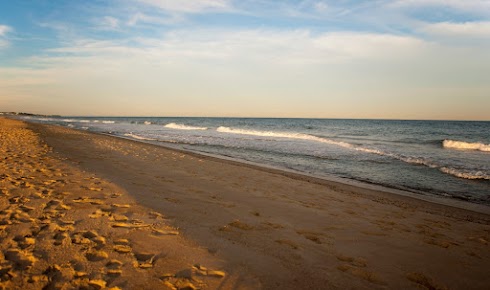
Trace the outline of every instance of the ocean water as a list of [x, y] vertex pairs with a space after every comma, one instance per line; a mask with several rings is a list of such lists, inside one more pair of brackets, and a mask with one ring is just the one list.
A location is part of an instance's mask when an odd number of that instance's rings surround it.
[[407, 191], [420, 195], [468, 201], [474, 203], [490, 205], [490, 122], [438, 121], [358, 120], [326, 119], [269, 119], [247, 118], [191, 118], [135, 117], [29, 117], [19, 117], [28, 121], [61, 125], [86, 130], [202, 153], [216, 155], [273, 167], [286, 169], [324, 178], [340, 178]]

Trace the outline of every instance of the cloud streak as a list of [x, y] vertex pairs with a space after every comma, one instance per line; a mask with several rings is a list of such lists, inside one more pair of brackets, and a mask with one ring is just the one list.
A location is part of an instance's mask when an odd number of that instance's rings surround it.
[[3, 48], [9, 46], [10, 42], [6, 39], [6, 36], [8, 32], [12, 31], [12, 29], [10, 26], [4, 25], [0, 25], [0, 48]]
[[408, 8], [418, 8], [435, 7], [439, 7], [448, 8], [456, 10], [470, 12], [478, 14], [490, 14], [490, 2], [486, 0], [399, 0], [395, 1], [387, 1], [389, 7]]
[[367, 60], [388, 61], [418, 54], [431, 44], [414, 37], [385, 34], [350, 32], [314, 33], [306, 29], [298, 30], [269, 30], [265, 29], [239, 30], [197, 29], [195, 30], [176, 30], [170, 31], [163, 35], [161, 39], [140, 37], [116, 41], [81, 39], [74, 42], [69, 46], [65, 46], [47, 50], [51, 53], [81, 57], [95, 55], [119, 55], [123, 56], [138, 55], [143, 58], [171, 62], [195, 60], [207, 61], [211, 60], [222, 61], [239, 60], [245, 62], [252, 62], [282, 65], [290, 64], [299, 65], [342, 63], [357, 60]]
[[449, 37], [470, 38], [483, 38], [490, 39], [490, 21], [481, 21], [477, 22], [465, 22], [461, 23], [447, 22], [442, 22], [429, 24], [425, 25], [422, 29], [425, 33], [431, 34], [437, 36]]
[[120, 28], [120, 23], [119, 19], [116, 18], [111, 16], [104, 16], [99, 22], [99, 28], [103, 30], [116, 30]]
[[198, 13], [214, 11], [225, 11], [230, 10], [231, 6], [230, 1], [222, 0], [181, 0], [177, 1], [171, 0], [136, 0], [137, 2], [158, 8], [165, 11], [175, 12], [190, 13]]

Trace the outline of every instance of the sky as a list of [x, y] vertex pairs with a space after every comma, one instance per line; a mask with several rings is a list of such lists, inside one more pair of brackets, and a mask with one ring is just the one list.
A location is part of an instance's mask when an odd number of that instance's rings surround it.
[[43, 114], [105, 116], [186, 116], [425, 119], [466, 120], [490, 120], [490, 0], [310, 0], [299, 1], [235, 0], [95, 0], [87, 1], [35, 0], [0, 0], [0, 111], [19, 111]]

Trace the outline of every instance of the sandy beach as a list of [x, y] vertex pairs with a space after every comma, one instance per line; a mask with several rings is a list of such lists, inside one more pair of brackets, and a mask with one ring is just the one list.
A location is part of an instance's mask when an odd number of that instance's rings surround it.
[[320, 289], [488, 289], [490, 285], [490, 212], [483, 206], [477, 212], [424, 201], [405, 196], [248, 165], [103, 135], [56, 126], [35, 124], [0, 117], [0, 232], [0, 289]]

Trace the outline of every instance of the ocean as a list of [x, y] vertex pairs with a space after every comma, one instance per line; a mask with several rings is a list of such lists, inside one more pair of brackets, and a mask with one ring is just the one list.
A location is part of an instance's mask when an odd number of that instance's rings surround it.
[[225, 157], [271, 167], [289, 170], [321, 178], [352, 181], [406, 191], [418, 195], [452, 200], [457, 199], [479, 204], [490, 205], [490, 122], [464, 121], [415, 121], [393, 120], [323, 119], [229, 118], [114, 117], [51, 117], [21, 116], [26, 121], [59, 125], [132, 139], [144, 142], [206, 154]]

